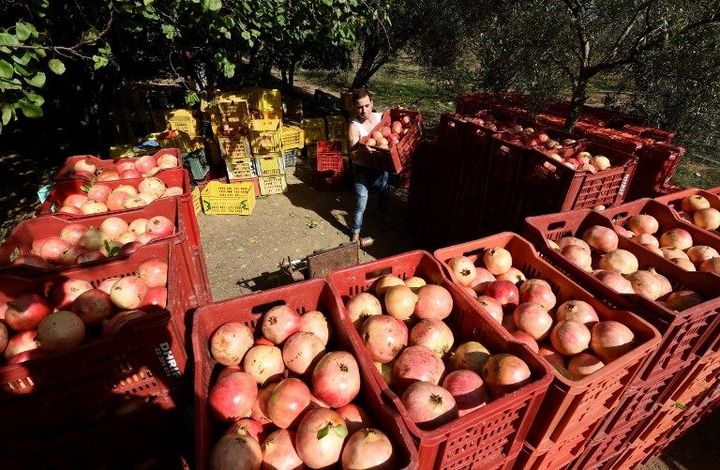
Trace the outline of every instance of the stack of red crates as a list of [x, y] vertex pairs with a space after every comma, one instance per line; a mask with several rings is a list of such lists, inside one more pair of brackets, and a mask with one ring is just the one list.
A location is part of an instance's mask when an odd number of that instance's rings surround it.
[[331, 190], [339, 190], [344, 186], [347, 178], [345, 159], [342, 143], [338, 141], [326, 141], [318, 140], [316, 143], [316, 173], [318, 186], [322, 189]]
[[[165, 308], [151, 307], [102, 334], [89, 326], [85, 342], [75, 349], [54, 353], [31, 351], [15, 356], [12, 361], [0, 365], [0, 399], [6, 431], [1, 433], [0, 459], [7, 468], [52, 468], [104, 467], [110, 462], [121, 468], [152, 466], [178, 468], [190, 459], [192, 429], [188, 421], [192, 404], [188, 376], [186, 346], [189, 340], [189, 315], [193, 309], [211, 300], [198, 226], [193, 207], [187, 170], [180, 168], [163, 170], [155, 176], [168, 185], [183, 188], [183, 195], [157, 199], [144, 207], [90, 215], [73, 215], [55, 212], [67, 194], [87, 190], [92, 181], [75, 178], [64, 170], [78, 157], [70, 157], [37, 217], [20, 223], [0, 248], [0, 303], [6, 303], [25, 293], [35, 293], [48, 297], [61, 281], [78, 279], [97, 287], [106, 279], [137, 274], [139, 265], [152, 257], [168, 263], [167, 302]], [[71, 224], [97, 228], [111, 215], [129, 222], [139, 218], [166, 217], [174, 223], [174, 233], [139, 246], [134, 250], [117, 256], [75, 265], [52, 265], [47, 269], [11, 263], [18, 256], [31, 254], [33, 240], [59, 235], [63, 228]], [[121, 184], [138, 185], [140, 178], [103, 182], [113, 188]], [[93, 159], [101, 167], [109, 161]]]

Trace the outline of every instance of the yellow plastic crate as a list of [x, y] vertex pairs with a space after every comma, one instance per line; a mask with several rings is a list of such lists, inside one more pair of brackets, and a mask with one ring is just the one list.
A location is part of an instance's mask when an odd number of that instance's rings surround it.
[[250, 87], [242, 90], [241, 93], [247, 96], [251, 109], [258, 109], [264, 119], [282, 119], [282, 99], [280, 89], [273, 89]]
[[195, 186], [191, 192], [193, 202], [193, 206], [195, 215], [198, 215], [202, 209], [201, 202], [201, 195], [199, 187]]
[[270, 156], [256, 157], [255, 160], [258, 173], [258, 176], [276, 176], [285, 174], [285, 169], [286, 171], [284, 160], [281, 154], [274, 154]]
[[304, 132], [301, 127], [293, 125], [287, 125], [283, 124], [281, 129], [282, 151], [285, 152], [292, 149], [300, 149], [304, 147]]
[[202, 207], [205, 214], [216, 215], [250, 215], [255, 207], [256, 199], [254, 187], [251, 182], [225, 184], [215, 181], [211, 181], [201, 192]]
[[248, 100], [222, 97], [221, 97], [217, 99], [217, 104], [221, 121], [229, 123], [238, 123], [243, 127], [248, 127], [250, 124], [251, 118]]
[[327, 130], [327, 140], [347, 140], [348, 130], [348, 125], [347, 121], [344, 116], [326, 116]]
[[304, 131], [304, 135], [305, 145], [308, 146], [313, 144], [318, 140], [326, 140], [325, 121], [323, 118], [305, 118], [302, 127]]
[[252, 157], [249, 140], [246, 136], [234, 136], [232, 137], [219, 137], [218, 142], [221, 154], [224, 159], [246, 159]]
[[195, 115], [192, 110], [184, 109], [175, 109], [167, 112], [165, 118], [167, 126], [167, 129], [175, 130], [187, 134], [187, 137], [194, 138], [199, 136], [198, 123]]
[[250, 134], [251, 146], [254, 156], [262, 155], [281, 152], [282, 148], [281, 139], [281, 121], [278, 119], [254, 119], [252, 121]]
[[230, 179], [241, 179], [254, 178], [259, 176], [256, 161], [252, 158], [245, 158], [241, 159], [225, 160], [227, 173]]
[[279, 176], [264, 176], [259, 177], [259, 182], [261, 194], [264, 195], [280, 194], [285, 192], [287, 189], [287, 183], [285, 175], [281, 175]]

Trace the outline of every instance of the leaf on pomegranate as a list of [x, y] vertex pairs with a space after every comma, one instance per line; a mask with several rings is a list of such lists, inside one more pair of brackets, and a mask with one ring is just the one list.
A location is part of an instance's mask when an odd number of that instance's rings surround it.
[[338, 437], [344, 438], [348, 435], [348, 431], [346, 427], [344, 426], [335, 426], [334, 425], [333, 430]]
[[91, 187], [87, 185], [83, 185], [81, 188], [82, 191], [86, 193], [89, 192], [90, 188]]

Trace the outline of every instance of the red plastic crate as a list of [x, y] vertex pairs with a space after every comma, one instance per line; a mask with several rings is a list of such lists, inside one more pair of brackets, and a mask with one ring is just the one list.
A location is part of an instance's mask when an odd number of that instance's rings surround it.
[[[117, 163], [128, 160], [136, 160], [136, 158], [107, 159], [103, 159], [90, 155], [75, 155], [67, 158], [65, 162], [55, 176], [55, 181], [60, 181], [75, 178], [82, 179], [86, 181], [90, 179], [74, 175], [74, 165], [81, 160], [88, 160], [97, 166], [97, 170], [114, 170]], [[168, 148], [159, 150], [152, 156], [156, 158], [168, 154], [175, 156], [178, 160], [178, 164], [177, 168], [182, 168], [183, 164], [179, 148]], [[162, 172], [167, 170], [159, 170]]]
[[17, 444], [1, 446], [0, 457], [4, 468], [20, 469], [49, 468], [61, 470], [112, 468], [159, 468], [188, 469], [192, 456], [188, 453], [192, 448], [192, 433], [187, 414], [184, 397], [180, 398], [175, 394], [165, 394], [144, 399], [123, 402], [116, 410], [107, 410], [80, 427], [66, 427], [55, 433], [44, 433]]
[[[373, 375], [374, 381], [384, 397], [398, 410], [404, 422], [418, 443], [420, 467], [427, 468], [459, 469], [504, 466], [520, 451], [524, 437], [535, 417], [543, 397], [552, 378], [550, 367], [541, 361], [523, 344], [507, 340], [489, 316], [467, 300], [444, 274], [441, 266], [428, 252], [414, 251], [333, 272], [329, 276], [330, 286], [342, 302], [341, 311], [343, 324], [357, 348], [358, 358]], [[359, 335], [347, 316], [344, 305], [350, 298], [371, 288], [381, 276], [391, 273], [403, 279], [419, 276], [432, 283], [437, 283], [448, 289], [454, 301], [453, 312], [445, 321], [454, 333], [456, 344], [470, 340], [480, 341], [493, 353], [511, 353], [526, 361], [535, 380], [513, 393], [492, 401], [481, 408], [432, 430], [423, 430], [408, 418], [407, 412], [399, 397], [392, 391], [376, 368]]]
[[656, 353], [649, 358], [639, 377], [645, 379], [658, 372], [682, 365], [695, 353], [699, 353], [703, 346], [704, 335], [717, 326], [720, 309], [716, 278], [705, 273], [688, 272], [660, 256], [639, 247], [628, 239], [619, 236], [618, 248], [630, 251], [638, 258], [640, 269], [652, 268], [669, 279], [674, 290], [693, 290], [708, 300], [703, 303], [680, 312], [673, 311], [656, 302], [638, 294], [620, 294], [604, 285], [588, 273], [570, 263], [556, 251], [548, 247], [547, 239], [556, 240], [565, 236], [581, 236], [587, 228], [597, 225], [613, 228], [610, 220], [599, 213], [588, 210], [579, 210], [571, 212], [528, 218], [526, 228], [527, 238], [541, 249], [545, 259], [606, 301], [616, 306], [631, 310], [657, 328], [662, 335], [662, 340]]
[[647, 138], [662, 142], [672, 143], [672, 142], [676, 135], [676, 132], [661, 129], [630, 124], [626, 124], [623, 128], [623, 130], [629, 133], [637, 135], [644, 138]]
[[[653, 216], [659, 222], [659, 228], [656, 234], [658, 236], [667, 231], [674, 228], [682, 228], [692, 235], [693, 245], [703, 245], [712, 247], [720, 252], [720, 233], [713, 231], [707, 231], [683, 219], [677, 215], [666, 205], [652, 199], [641, 199], [630, 202], [602, 211], [603, 215], [611, 219], [613, 223], [624, 227], [628, 219], [633, 216], [641, 214], [645, 214]], [[629, 238], [640, 247], [643, 246], [636, 242], [634, 238]]]
[[594, 436], [586, 449], [573, 463], [569, 468], [576, 470], [583, 470], [612, 468], [614, 462], [637, 437], [638, 432], [633, 426], [619, 429], [610, 434], [602, 434]]
[[[684, 190], [675, 192], [655, 198], [660, 203], [666, 205], [674, 211], [680, 219], [685, 220], [694, 224], [692, 220], [692, 216], [683, 211], [681, 204], [683, 199], [690, 196], [699, 195], [705, 197], [708, 201], [711, 207], [720, 210], [720, 195], [712, 192], [696, 188], [689, 188]], [[708, 230], [706, 231], [717, 237], [720, 237], [720, 230]]]
[[[573, 299], [588, 302], [596, 311], [601, 320], [617, 320], [629, 327], [639, 342], [634, 349], [583, 380], [569, 380], [550, 366], [554, 379], [526, 439], [528, 443], [541, 453], [546, 451], [549, 447], [595, 425], [612, 410], [647, 358], [659, 343], [660, 335], [650, 324], [628, 311], [613, 310], [540, 257], [531, 244], [518, 235], [511, 233], [502, 233], [497, 235], [435, 251], [435, 257], [442, 263], [447, 274], [456, 280], [447, 263], [453, 257], [464, 255], [479, 265], [486, 248], [503, 247], [512, 254], [514, 267], [521, 270], [529, 279], [539, 277], [550, 283], [557, 298], [557, 304]], [[505, 338], [513, 338], [504, 328], [500, 327]], [[467, 293], [461, 292], [468, 302], [475, 302]]]
[[340, 173], [344, 172], [344, 155], [342, 143], [337, 141], [317, 141], [316, 146], [317, 153], [316, 164], [316, 170], [319, 172], [329, 171], [328, 170]]
[[585, 448], [593, 434], [594, 427], [590, 427], [566, 438], [544, 451], [539, 451], [529, 444], [525, 444], [522, 451], [519, 456], [515, 468], [526, 470], [558, 470], [567, 467]]
[[423, 125], [421, 113], [415, 110], [399, 108], [392, 108], [384, 112], [381, 121], [371, 132], [379, 131], [383, 126], [390, 126], [392, 122], [401, 120], [404, 116], [409, 116], [412, 121], [412, 125], [407, 133], [401, 137], [398, 143], [390, 149], [383, 149], [378, 147], [374, 147], [375, 152], [364, 152], [353, 156], [355, 162], [363, 166], [379, 170], [387, 171], [393, 173], [399, 173], [410, 159], [421, 141]]
[[658, 190], [665, 187], [669, 184], [675, 173], [685, 152], [685, 148], [663, 142], [656, 142], [645, 145], [639, 150], [635, 154], [639, 159], [635, 177], [629, 191], [628, 199], [634, 199], [653, 196]]
[[[71, 220], [53, 215], [42, 216], [27, 220], [18, 224], [0, 248], [0, 266], [10, 265], [15, 256], [31, 254], [33, 240], [48, 236], [59, 236], [63, 228], [71, 224], [81, 224], [87, 228], [92, 227], [99, 228], [105, 219], [111, 217], [118, 217], [128, 223], [138, 218], [144, 218], [149, 219], [155, 216], [162, 215], [173, 221], [175, 228], [175, 233], [169, 236], [156, 239], [150, 242], [151, 244], [169, 239], [187, 239], [190, 244], [195, 247], [199, 246], [200, 238], [199, 233], [194, 230], [195, 224], [187, 220], [188, 215], [183, 210], [184, 208], [178, 199], [173, 197], [156, 200], [151, 206], [144, 207], [113, 214], [99, 214], [88, 216], [75, 220]], [[28, 266], [24, 268], [34, 273], [63, 270], [69, 267], [59, 265], [49, 270]], [[115, 257], [82, 264], [86, 266], [100, 264], [112, 259], [123, 259]], [[13, 266], [13, 272], [22, 266]]]
[[[222, 429], [214, 424], [207, 407], [207, 401], [210, 385], [220, 368], [211, 355], [208, 346], [210, 337], [219, 326], [229, 321], [242, 322], [256, 329], [263, 313], [275, 305], [285, 304], [299, 313], [318, 310], [324, 313], [332, 330], [333, 341], [337, 347], [328, 349], [354, 352], [355, 346], [344, 329], [337, 299], [327, 282], [323, 280], [310, 280], [233, 299], [216, 302], [199, 308], [194, 314], [192, 339], [194, 360], [195, 432], [196, 468], [200, 470], [208, 468], [209, 456], [215, 441], [222, 433]], [[359, 399], [373, 421], [373, 426], [383, 430], [393, 442], [394, 453], [399, 459], [397, 468], [415, 469], [418, 465], [418, 456], [410, 436], [396, 412], [384, 406], [372, 379], [368, 374], [368, 367], [375, 369], [373, 365], [358, 360], [362, 384]]]

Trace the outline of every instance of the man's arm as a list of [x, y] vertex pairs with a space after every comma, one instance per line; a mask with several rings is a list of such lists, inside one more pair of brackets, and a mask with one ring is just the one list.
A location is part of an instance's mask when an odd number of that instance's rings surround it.
[[357, 144], [360, 139], [359, 131], [356, 126], [352, 123], [349, 125], [348, 132], [348, 136], [350, 147], [351, 148]]

